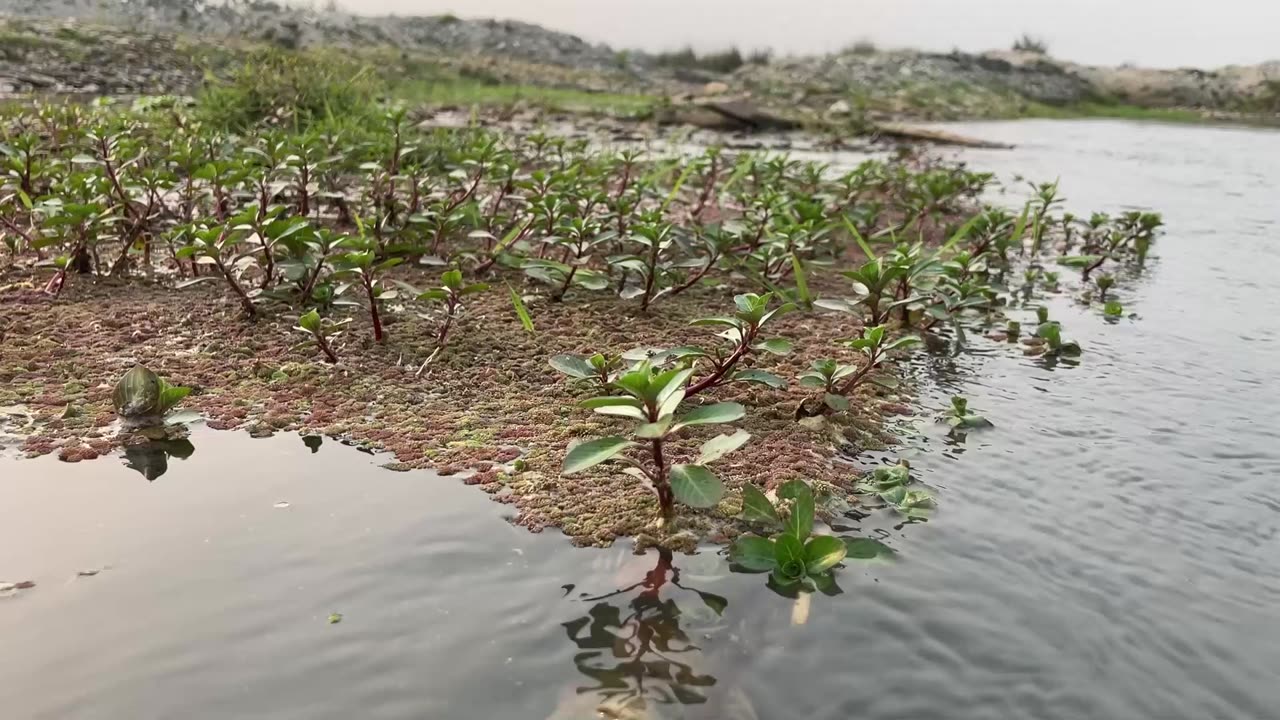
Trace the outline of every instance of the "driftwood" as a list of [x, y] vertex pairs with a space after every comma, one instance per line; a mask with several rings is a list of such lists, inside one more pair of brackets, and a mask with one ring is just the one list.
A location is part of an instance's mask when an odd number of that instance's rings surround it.
[[875, 126], [874, 132], [877, 136], [904, 140], [930, 142], [934, 144], [993, 149], [1012, 149], [1014, 145], [961, 136], [942, 130], [912, 127], [904, 125], [889, 123], [883, 123]]

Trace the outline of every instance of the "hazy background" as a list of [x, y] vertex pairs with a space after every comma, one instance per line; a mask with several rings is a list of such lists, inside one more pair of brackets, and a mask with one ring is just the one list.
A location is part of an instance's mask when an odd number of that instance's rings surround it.
[[337, 0], [350, 11], [368, 13], [435, 14], [450, 12], [465, 17], [495, 17], [527, 20], [620, 47], [663, 49], [689, 45], [702, 50], [734, 45], [747, 49], [768, 47], [783, 53], [818, 53], [835, 50], [865, 38], [881, 45], [948, 51], [954, 48], [973, 51], [1008, 47], [1023, 31], [1047, 39], [1053, 56], [1089, 63], [1211, 67], [1280, 59], [1280, 0], [896, 0]]

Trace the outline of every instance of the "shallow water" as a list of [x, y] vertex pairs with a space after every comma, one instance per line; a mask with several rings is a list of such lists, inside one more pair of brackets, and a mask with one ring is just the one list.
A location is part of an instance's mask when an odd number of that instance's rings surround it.
[[295, 435], [262, 440], [195, 427], [190, 458], [173, 460], [154, 482], [117, 459], [69, 466], [47, 459], [0, 464], [0, 581], [37, 583], [0, 600], [0, 709], [13, 718], [590, 718], [598, 705], [644, 694], [662, 718], [1268, 718], [1280, 701], [1280, 448], [1273, 439], [1280, 424], [1280, 318], [1271, 272], [1279, 263], [1280, 132], [1104, 122], [1022, 122], [963, 125], [957, 131], [1019, 144], [1015, 152], [965, 151], [961, 156], [979, 168], [1041, 180], [1060, 176], [1069, 207], [1078, 211], [1150, 208], [1163, 211], [1168, 225], [1145, 275], [1122, 279], [1117, 293], [1136, 318], [1111, 325], [1062, 296], [1051, 312], [1086, 350], [1078, 364], [1050, 366], [988, 341], [961, 358], [926, 360], [929, 403], [959, 390], [997, 426], [948, 444], [929, 423], [904, 451], [940, 499], [933, 521], [895, 529], [878, 517], [864, 521], [900, 551], [895, 560], [851, 564], [839, 577], [844, 595], [814, 597], [808, 624], [793, 625], [793, 601], [765, 590], [762, 576], [730, 574], [714, 552], [675, 557], [679, 588], [657, 554], [635, 558], [626, 549], [574, 550], [552, 532], [533, 536], [504, 521], [505, 508], [453, 478], [381, 470], [383, 460], [327, 441], [314, 453]]

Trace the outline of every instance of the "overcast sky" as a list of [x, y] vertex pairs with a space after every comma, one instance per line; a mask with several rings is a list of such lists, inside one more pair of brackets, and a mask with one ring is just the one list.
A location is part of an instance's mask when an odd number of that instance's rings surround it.
[[865, 38], [883, 46], [908, 46], [942, 51], [1005, 48], [1023, 31], [1046, 39], [1054, 56], [1088, 63], [1212, 67], [1236, 63], [1254, 63], [1280, 58], [1280, 0], [339, 0], [347, 9], [367, 13], [436, 14], [451, 12], [464, 17], [497, 17], [523, 19], [621, 47], [657, 49], [689, 45], [705, 50], [734, 44], [744, 48], [768, 47], [783, 53], [816, 53], [834, 50]]

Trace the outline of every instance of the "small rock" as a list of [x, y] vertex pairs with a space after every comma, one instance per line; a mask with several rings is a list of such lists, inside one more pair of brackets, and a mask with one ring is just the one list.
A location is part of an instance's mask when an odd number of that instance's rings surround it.
[[702, 95], [721, 95], [729, 92], [730, 88], [726, 83], [718, 81], [710, 82], [704, 85], [701, 91]]
[[842, 117], [850, 115], [852, 111], [850, 104], [844, 100], [839, 100], [831, 105], [827, 110], [827, 115], [834, 117]]

